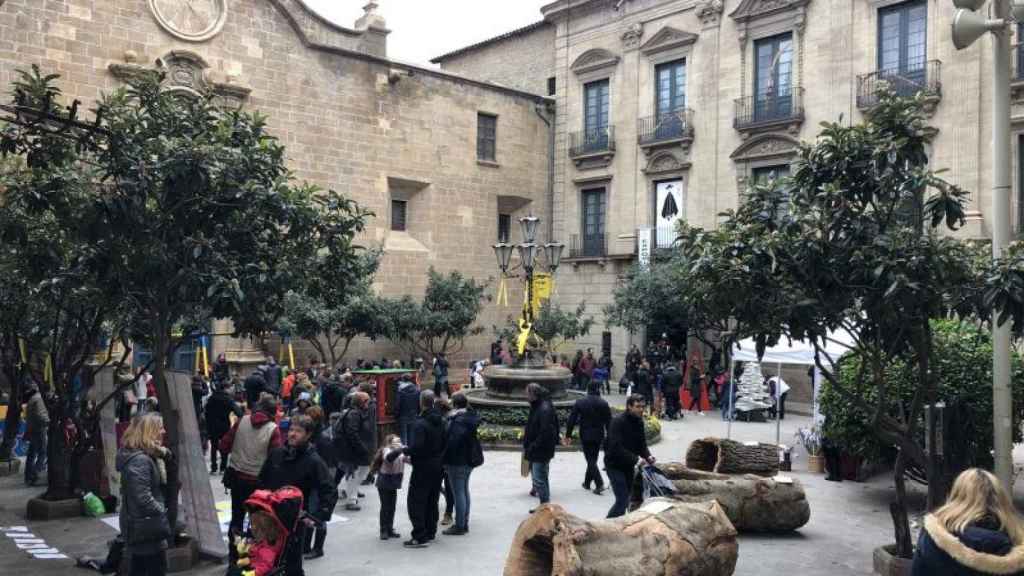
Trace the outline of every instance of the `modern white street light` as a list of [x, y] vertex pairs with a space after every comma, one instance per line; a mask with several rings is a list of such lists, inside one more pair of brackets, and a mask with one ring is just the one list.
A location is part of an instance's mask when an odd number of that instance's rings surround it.
[[[957, 9], [952, 26], [952, 41], [958, 50], [966, 48], [987, 32], [992, 32], [993, 43], [992, 160], [993, 193], [992, 198], [992, 251], [994, 260], [1000, 258], [1010, 239], [1010, 104], [1010, 25], [1019, 16], [1024, 18], [1024, 5], [1011, 5], [1010, 0], [991, 0], [989, 18], [976, 12], [985, 5], [986, 0], [952, 0]], [[995, 473], [1006, 488], [1012, 491], [1012, 396], [1010, 386], [1010, 324], [999, 325], [998, 318], [993, 317], [993, 408]]]

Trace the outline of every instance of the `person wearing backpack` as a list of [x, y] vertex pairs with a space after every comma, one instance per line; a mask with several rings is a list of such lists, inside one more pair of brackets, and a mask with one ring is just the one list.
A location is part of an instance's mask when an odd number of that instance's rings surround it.
[[477, 413], [469, 408], [468, 399], [464, 393], [458, 392], [452, 396], [452, 412], [448, 415], [449, 423], [446, 434], [446, 445], [443, 462], [453, 489], [455, 508], [455, 523], [441, 533], [448, 535], [463, 535], [469, 532], [468, 524], [470, 509], [469, 479], [473, 468], [483, 465], [483, 452], [477, 435], [480, 419]]
[[333, 433], [333, 439], [340, 470], [344, 470], [344, 477], [346, 482], [345, 493], [348, 501], [344, 509], [350, 511], [357, 511], [361, 509], [358, 502], [358, 488], [363, 479], [367, 476], [373, 447], [366, 441], [364, 432], [367, 410], [370, 400], [369, 395], [364, 392], [357, 392], [352, 395], [351, 406], [343, 412]]

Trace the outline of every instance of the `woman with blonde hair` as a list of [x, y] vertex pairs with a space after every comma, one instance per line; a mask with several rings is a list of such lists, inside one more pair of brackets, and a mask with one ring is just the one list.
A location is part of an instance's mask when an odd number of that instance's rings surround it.
[[1006, 491], [994, 475], [984, 470], [973, 468], [961, 473], [955, 481], [946, 504], [926, 516], [914, 558], [912, 576], [939, 575], [1013, 575], [1024, 574], [1024, 523], [1014, 507]]
[[167, 568], [166, 556], [167, 540], [171, 537], [161, 485], [166, 482], [166, 471], [162, 467], [162, 458], [167, 454], [163, 444], [164, 427], [161, 415], [150, 413], [134, 418], [123, 435], [122, 446], [117, 455], [116, 468], [121, 475], [121, 492], [120, 529], [130, 561], [129, 575], [134, 576], [165, 576]]

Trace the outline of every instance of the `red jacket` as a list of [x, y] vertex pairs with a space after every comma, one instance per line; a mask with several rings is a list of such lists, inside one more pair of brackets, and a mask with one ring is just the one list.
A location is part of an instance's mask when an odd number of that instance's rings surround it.
[[277, 559], [284, 545], [285, 538], [281, 537], [276, 544], [272, 544], [265, 542], [257, 542], [252, 545], [249, 551], [250, 566], [255, 572], [255, 576], [264, 576], [275, 568]]

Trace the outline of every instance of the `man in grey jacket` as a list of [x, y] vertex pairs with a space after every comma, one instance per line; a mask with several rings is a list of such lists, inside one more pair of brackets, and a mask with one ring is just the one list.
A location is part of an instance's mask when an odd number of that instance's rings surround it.
[[41, 393], [34, 382], [29, 382], [24, 395], [27, 416], [25, 436], [29, 443], [29, 447], [26, 455], [24, 476], [25, 482], [28, 486], [34, 486], [38, 480], [39, 474], [47, 468], [47, 435], [50, 422], [49, 414]]

